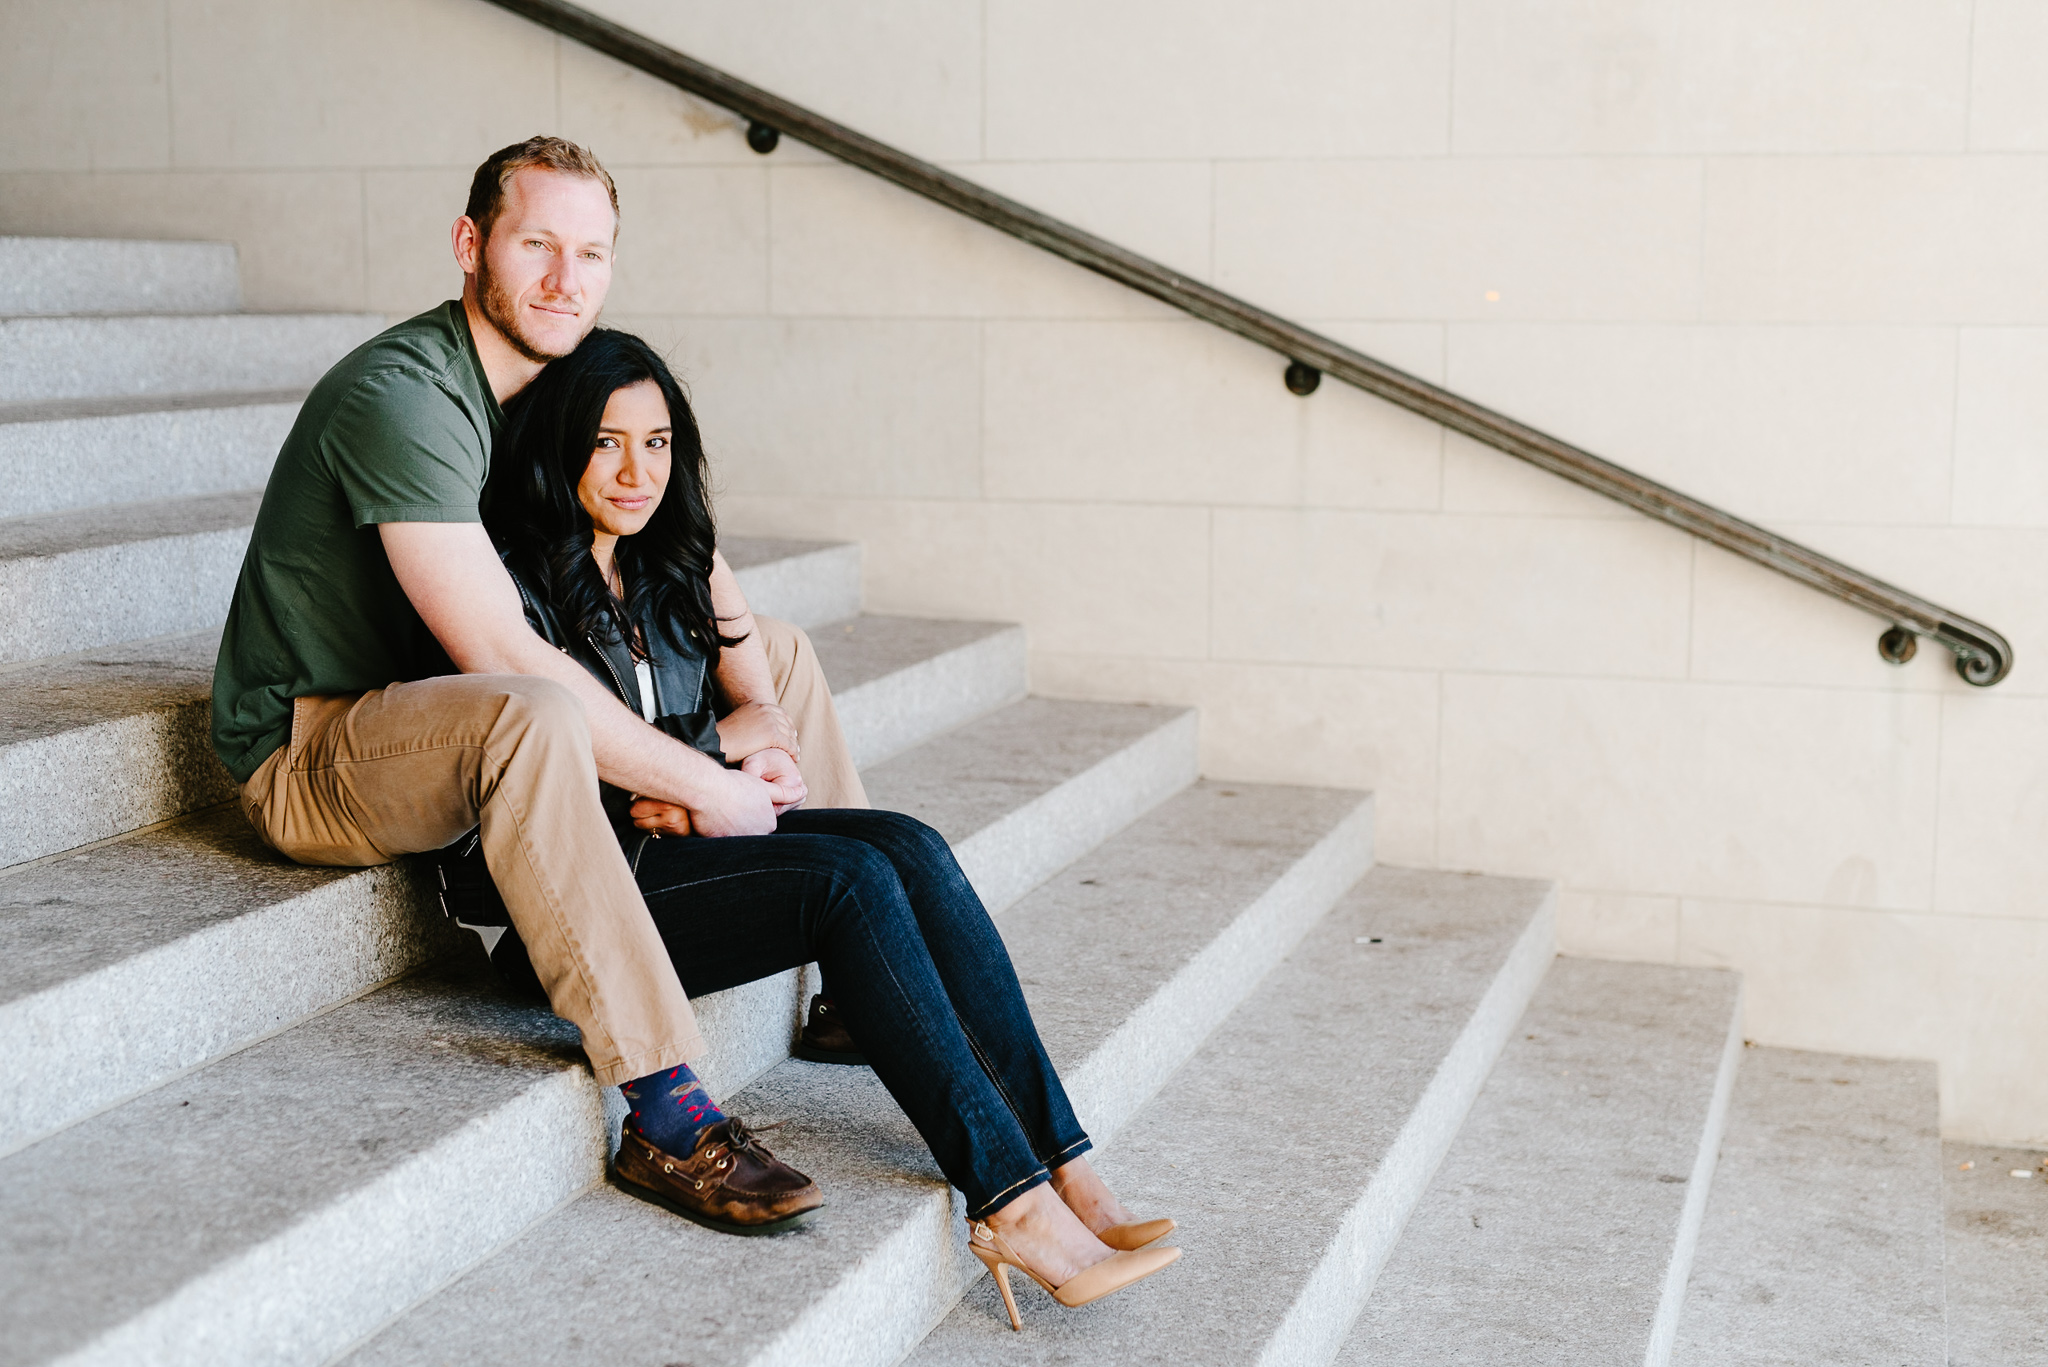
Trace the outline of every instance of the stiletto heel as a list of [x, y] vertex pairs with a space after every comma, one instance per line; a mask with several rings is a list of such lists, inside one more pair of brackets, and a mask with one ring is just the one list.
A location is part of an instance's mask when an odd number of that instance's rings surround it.
[[1173, 1247], [1116, 1252], [1055, 1287], [1022, 1260], [1005, 1239], [984, 1222], [969, 1220], [969, 1249], [993, 1274], [1009, 1314], [1013, 1330], [1022, 1331], [1022, 1322], [1006, 1272], [1011, 1266], [1022, 1272], [1062, 1306], [1076, 1308], [1107, 1296], [1156, 1273], [1179, 1258], [1180, 1249]]
[[1014, 1331], [1021, 1332], [1022, 1327], [1021, 1318], [1008, 1277], [1008, 1265], [999, 1260], [987, 1264], [998, 1287]]

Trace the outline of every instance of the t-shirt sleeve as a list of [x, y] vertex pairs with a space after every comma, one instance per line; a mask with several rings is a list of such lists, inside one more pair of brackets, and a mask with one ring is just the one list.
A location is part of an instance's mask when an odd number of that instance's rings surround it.
[[322, 438], [323, 453], [348, 502], [356, 527], [392, 522], [480, 522], [479, 501], [490, 459], [484, 436], [452, 394], [424, 370], [395, 369], [364, 377], [337, 407]]

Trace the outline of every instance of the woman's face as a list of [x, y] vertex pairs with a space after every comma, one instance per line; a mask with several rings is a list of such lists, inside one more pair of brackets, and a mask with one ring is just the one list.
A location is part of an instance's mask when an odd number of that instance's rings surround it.
[[662, 498], [671, 471], [671, 438], [670, 415], [660, 387], [649, 379], [613, 392], [602, 416], [596, 444], [576, 492], [599, 534], [616, 537], [634, 535], [646, 526]]

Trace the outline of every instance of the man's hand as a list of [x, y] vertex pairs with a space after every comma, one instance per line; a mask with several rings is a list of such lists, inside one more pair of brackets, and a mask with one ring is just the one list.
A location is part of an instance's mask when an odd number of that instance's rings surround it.
[[742, 761], [759, 752], [772, 748], [784, 751], [793, 759], [800, 760], [801, 754], [797, 732], [792, 720], [780, 706], [772, 702], [750, 701], [737, 707], [717, 724], [720, 746], [728, 761]]
[[727, 770], [707, 756], [662, 734], [628, 709], [579, 664], [535, 635], [527, 624], [519, 595], [480, 523], [387, 523], [379, 526], [382, 543], [401, 588], [458, 669], [465, 673], [518, 673], [552, 679], [568, 688], [583, 703], [599, 776], [626, 791], [650, 795], [693, 812], [690, 825], [705, 834], [761, 834], [774, 830], [776, 801], [792, 801], [753, 777]]
[[783, 751], [771, 750], [756, 753], [743, 763], [740, 770], [724, 770], [716, 805], [696, 809], [647, 797], [637, 797], [629, 809], [635, 827], [657, 834], [682, 836], [694, 834], [708, 837], [772, 834], [778, 815], [800, 804], [807, 792], [793, 762]]

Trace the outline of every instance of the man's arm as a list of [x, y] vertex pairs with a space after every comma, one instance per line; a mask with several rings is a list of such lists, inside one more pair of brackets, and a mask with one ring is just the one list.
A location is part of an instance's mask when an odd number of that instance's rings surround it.
[[791, 720], [778, 703], [770, 665], [745, 596], [721, 552], [715, 551], [708, 585], [720, 635], [744, 638], [739, 645], [720, 649], [714, 674], [731, 710], [718, 724], [721, 747], [729, 760], [738, 761], [771, 747], [786, 751], [792, 759], [801, 759], [800, 739]]
[[585, 706], [599, 776], [619, 787], [689, 809], [697, 833], [708, 835], [763, 834], [775, 829], [775, 806], [801, 800], [802, 787], [722, 767], [700, 752], [668, 737], [633, 714], [573, 659], [545, 642], [528, 627], [517, 591], [480, 523], [380, 523], [381, 541], [402, 589], [457, 668], [465, 673], [519, 673], [552, 679], [568, 687]]

